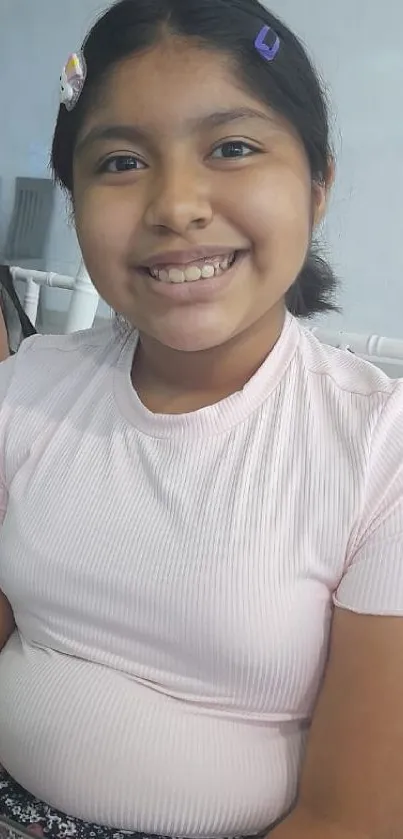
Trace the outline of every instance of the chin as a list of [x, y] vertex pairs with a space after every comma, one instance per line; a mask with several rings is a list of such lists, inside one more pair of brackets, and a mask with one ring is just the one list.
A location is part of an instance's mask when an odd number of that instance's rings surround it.
[[160, 342], [166, 347], [178, 352], [194, 353], [206, 351], [213, 349], [225, 343], [225, 340], [219, 341], [205, 340], [201, 337], [193, 336], [187, 339], [179, 340], [179, 339]]
[[173, 332], [162, 332], [162, 334], [152, 336], [161, 344], [166, 347], [179, 352], [193, 353], [207, 351], [222, 345], [229, 340], [231, 336], [223, 333], [223, 331], [212, 330], [186, 331], [180, 329]]

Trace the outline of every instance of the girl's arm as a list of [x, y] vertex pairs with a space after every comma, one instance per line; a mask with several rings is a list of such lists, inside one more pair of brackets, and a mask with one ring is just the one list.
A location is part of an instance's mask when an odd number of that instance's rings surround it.
[[390, 839], [403, 836], [403, 618], [360, 615], [336, 608], [329, 663], [324, 684], [312, 725], [298, 803], [292, 815], [270, 834], [270, 839]]
[[0, 590], [0, 652], [13, 632], [15, 627], [13, 615], [10, 605], [4, 594]]
[[3, 313], [0, 307], [0, 362], [5, 360], [10, 355], [9, 351], [8, 336], [5, 322]]

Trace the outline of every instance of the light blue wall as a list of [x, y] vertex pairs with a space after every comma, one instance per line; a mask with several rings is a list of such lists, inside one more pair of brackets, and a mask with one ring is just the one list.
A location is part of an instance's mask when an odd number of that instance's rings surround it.
[[[61, 70], [69, 54], [80, 45], [88, 27], [106, 4], [100, 0], [0, 0], [0, 173], [1, 185], [0, 208], [0, 251], [13, 201], [14, 178], [18, 175], [47, 176], [52, 134], [58, 107], [58, 82]], [[50, 270], [60, 273], [74, 274], [78, 268], [80, 257], [73, 226], [69, 219], [69, 209], [64, 196], [59, 194], [50, 237], [47, 263]], [[68, 296], [65, 292], [45, 290], [45, 306], [54, 309], [65, 309], [68, 304]]]
[[[296, 29], [311, 49], [328, 82], [337, 118], [335, 122], [335, 143], [338, 161], [338, 176], [326, 226], [326, 234], [335, 265], [344, 280], [342, 299], [344, 314], [338, 325], [349, 330], [376, 332], [403, 338], [403, 50], [402, 46], [403, 6], [400, 0], [368, 0], [272, 0], [271, 7]], [[60, 69], [68, 54], [78, 46], [88, 25], [105, 4], [96, 0], [0, 0], [0, 176], [2, 180], [0, 207], [0, 234], [11, 209], [14, 176], [44, 173], [57, 106], [57, 86]], [[71, 273], [77, 267], [78, 253], [74, 233], [68, 226], [64, 201], [60, 198], [49, 245], [49, 266], [52, 270]], [[54, 305], [63, 305], [64, 301], [56, 296]]]
[[345, 283], [341, 301], [344, 311], [341, 321], [331, 317], [329, 324], [355, 331], [370, 332], [403, 338], [403, 95], [402, 90], [403, 68], [403, 4], [399, 0], [306, 0], [272, 0], [270, 7], [292, 24], [309, 46], [327, 81], [335, 115], [334, 131], [337, 160], [337, 179], [326, 228], [326, 233], [335, 266]]
[[[14, 179], [16, 175], [46, 175], [53, 127], [58, 105], [58, 80], [61, 68], [69, 53], [80, 43], [86, 28], [103, 4], [94, 0], [0, 0], [0, 121], [0, 175], [2, 184], [0, 231], [4, 239], [7, 220], [12, 206]], [[76, 266], [78, 252], [73, 230], [67, 224], [68, 213], [64, 199], [60, 196], [49, 248], [49, 257], [53, 271], [63, 271]]]

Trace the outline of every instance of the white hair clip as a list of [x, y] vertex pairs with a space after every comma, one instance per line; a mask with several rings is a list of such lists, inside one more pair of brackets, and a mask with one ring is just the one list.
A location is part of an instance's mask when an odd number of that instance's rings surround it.
[[74, 109], [79, 100], [84, 86], [87, 74], [86, 62], [83, 53], [79, 52], [71, 55], [63, 69], [60, 79], [60, 103], [64, 105], [69, 112]]

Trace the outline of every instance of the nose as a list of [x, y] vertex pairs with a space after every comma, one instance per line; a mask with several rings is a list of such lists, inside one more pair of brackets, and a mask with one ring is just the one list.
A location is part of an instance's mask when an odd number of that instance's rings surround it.
[[144, 220], [147, 227], [152, 228], [160, 233], [169, 232], [182, 236], [191, 230], [202, 229], [206, 228], [211, 222], [213, 215], [207, 174], [200, 171], [199, 167], [188, 165], [183, 159], [172, 163], [159, 172], [151, 182]]

